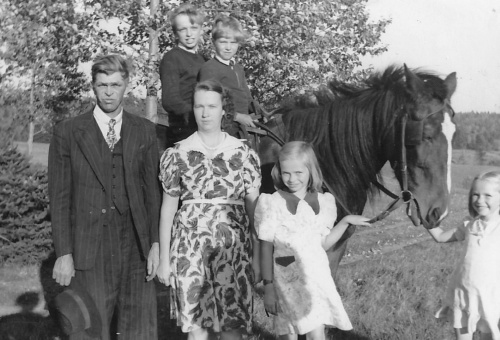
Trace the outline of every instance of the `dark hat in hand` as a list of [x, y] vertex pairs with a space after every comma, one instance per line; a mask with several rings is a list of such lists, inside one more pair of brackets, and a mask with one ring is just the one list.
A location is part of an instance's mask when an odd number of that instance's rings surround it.
[[56, 296], [54, 302], [54, 306], [61, 328], [65, 334], [69, 335], [84, 331], [90, 336], [95, 337], [99, 337], [101, 334], [102, 326], [100, 314], [92, 298], [84, 288], [74, 279], [73, 279], [70, 286], [61, 293]]

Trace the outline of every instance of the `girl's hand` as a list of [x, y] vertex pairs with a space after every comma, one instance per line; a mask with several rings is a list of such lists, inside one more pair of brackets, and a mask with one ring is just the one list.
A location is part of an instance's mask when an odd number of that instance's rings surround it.
[[164, 260], [160, 259], [160, 261], [156, 274], [158, 278], [159, 282], [163, 283], [164, 285], [169, 286], [170, 284], [170, 277], [171, 273], [170, 262], [169, 258]]
[[273, 283], [271, 283], [264, 286], [264, 302], [265, 310], [269, 313], [276, 315], [279, 311], [280, 313], [282, 312]]
[[251, 116], [247, 115], [248, 114], [235, 113], [234, 117], [234, 121], [238, 122], [239, 124], [244, 125], [248, 127], [256, 127]]
[[349, 224], [356, 225], [364, 226], [368, 226], [370, 225], [368, 222], [370, 219], [366, 217], [359, 215], [346, 215], [342, 220], [347, 223]]

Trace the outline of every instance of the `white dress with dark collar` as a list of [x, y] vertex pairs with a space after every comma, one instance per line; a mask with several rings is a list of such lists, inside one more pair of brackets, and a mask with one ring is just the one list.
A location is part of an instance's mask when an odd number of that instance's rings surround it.
[[259, 239], [274, 243], [274, 284], [282, 311], [275, 319], [275, 329], [279, 335], [295, 333], [304, 334], [323, 325], [334, 327], [344, 330], [351, 330], [352, 326], [342, 303], [331, 274], [327, 255], [322, 246], [322, 240], [330, 231], [336, 219], [336, 207], [334, 198], [330, 193], [308, 194], [305, 200], [300, 200], [294, 195], [279, 191], [272, 194], [262, 194], [259, 198], [255, 214], [255, 223]]

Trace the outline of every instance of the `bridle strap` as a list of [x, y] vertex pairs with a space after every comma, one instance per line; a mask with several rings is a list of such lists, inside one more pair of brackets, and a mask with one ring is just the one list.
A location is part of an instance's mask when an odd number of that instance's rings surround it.
[[[400, 197], [393, 193], [377, 181], [372, 182], [375, 186], [389, 196], [395, 200], [389, 204], [384, 211], [369, 221], [371, 223], [381, 220], [388, 216], [390, 213], [398, 208], [403, 204], [409, 204], [412, 202], [415, 204], [417, 215], [424, 228], [429, 229], [429, 223], [422, 216], [420, 205], [418, 201], [415, 197], [412, 192], [408, 190], [407, 154], [406, 149], [406, 127], [408, 118], [408, 114], [406, 111], [401, 117], [400, 124], [401, 128], [400, 139], [401, 147], [400, 160], [398, 163], [398, 170], [401, 176], [401, 185], [402, 189]], [[424, 120], [442, 110], [442, 108], [427, 115]], [[411, 211], [407, 208], [407, 215], [411, 217]], [[449, 107], [449, 103], [445, 102], [445, 107]]]
[[256, 121], [254, 121], [254, 124], [267, 133], [267, 135], [275, 141], [281, 146], [285, 145], [285, 141], [276, 134], [268, 127], [264, 124]]

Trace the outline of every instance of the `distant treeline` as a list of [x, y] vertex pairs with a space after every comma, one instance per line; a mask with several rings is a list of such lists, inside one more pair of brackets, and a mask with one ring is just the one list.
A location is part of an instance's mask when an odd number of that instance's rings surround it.
[[496, 151], [500, 150], [500, 114], [492, 113], [482, 113], [471, 112], [467, 113], [457, 113], [455, 117], [456, 131], [453, 141], [453, 149], [469, 149], [482, 152], [487, 151]]

